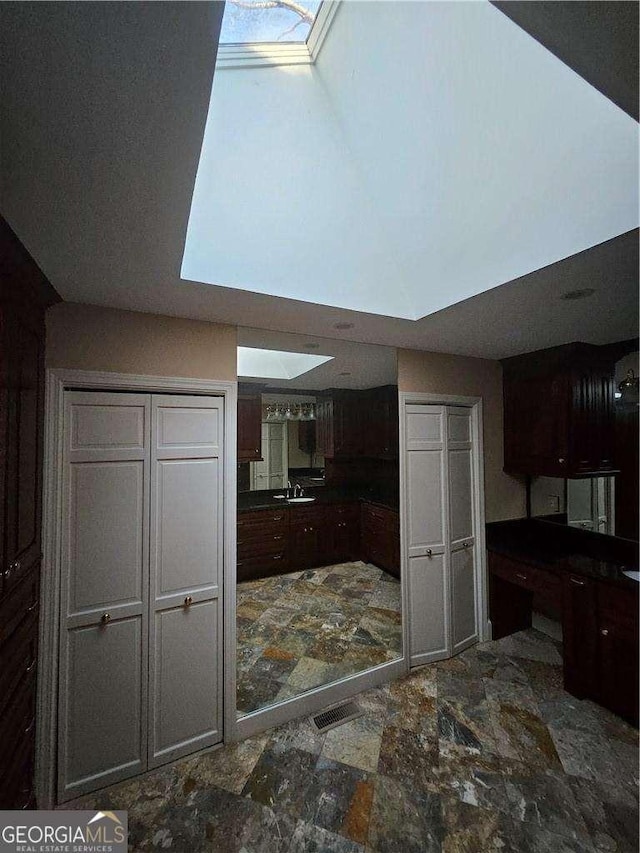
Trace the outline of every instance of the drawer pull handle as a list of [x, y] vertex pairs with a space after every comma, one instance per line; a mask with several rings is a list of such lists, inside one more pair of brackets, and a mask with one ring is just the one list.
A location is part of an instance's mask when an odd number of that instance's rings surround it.
[[278, 521], [282, 520], [283, 516], [281, 515], [277, 515], [279, 516], [274, 516], [272, 520], [277, 521]]
[[237, 541], [237, 546], [243, 545], [245, 544], [244, 541], [238, 540]]
[[185, 608], [189, 608], [192, 604], [193, 600], [192, 596], [188, 595], [187, 595], [184, 600], [184, 604]]
[[33, 729], [34, 729], [36, 720], [35, 721], [35, 717], [33, 717], [30, 722], [28, 726], [25, 728], [24, 733], [26, 735], [30, 734]]
[[32, 672], [36, 664], [36, 658], [34, 657], [31, 661], [26, 668], [26, 673], [28, 673]]
[[100, 620], [102, 625], [107, 625], [111, 620], [111, 614], [107, 612], [102, 615], [101, 620]]
[[283, 555], [277, 555], [272, 557], [273, 560], [281, 560], [283, 557]]
[[38, 599], [37, 599], [27, 608], [26, 613], [30, 613], [34, 611], [37, 608], [38, 604]]
[[471, 544], [470, 542], [467, 542], [463, 543], [463, 548], [467, 549], [468, 548], [469, 548]]
[[278, 541], [282, 539], [282, 535], [276, 535], [272, 537], [274, 541]]
[[602, 629], [601, 631], [601, 635], [606, 637], [607, 636], [609, 635], [609, 630], [607, 629]]
[[527, 580], [527, 576], [523, 574], [519, 573], [516, 573], [516, 577], [520, 579], [525, 581]]
[[433, 554], [432, 549], [427, 549], [426, 552], [426, 556], [430, 558], [434, 555]]
[[578, 586], [585, 586], [585, 582], [572, 577], [571, 576], [570, 580], [572, 583]]

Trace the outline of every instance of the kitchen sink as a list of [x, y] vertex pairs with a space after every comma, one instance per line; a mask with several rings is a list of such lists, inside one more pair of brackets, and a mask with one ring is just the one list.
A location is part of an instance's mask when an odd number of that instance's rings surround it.
[[286, 503], [296, 503], [294, 504], [314, 502], [317, 499], [314, 497], [295, 497], [293, 498], [288, 498]]

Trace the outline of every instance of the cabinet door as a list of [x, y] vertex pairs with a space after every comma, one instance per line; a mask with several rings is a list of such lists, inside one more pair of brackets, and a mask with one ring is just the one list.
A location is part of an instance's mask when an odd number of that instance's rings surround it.
[[222, 488], [223, 400], [215, 397], [154, 396], [152, 400], [150, 582], [151, 586], [149, 692], [149, 767], [219, 742], [222, 737], [222, 630], [221, 606], [223, 553]]
[[477, 578], [474, 527], [474, 484], [472, 430], [470, 409], [461, 407], [448, 407], [446, 415], [447, 423], [447, 454], [449, 513], [448, 531], [451, 554], [452, 654], [457, 653], [478, 640], [478, 625], [476, 601]]
[[639, 664], [638, 639], [638, 597], [635, 590], [621, 589], [600, 583], [598, 590], [598, 701], [605, 706], [637, 727], [638, 723]]
[[290, 565], [292, 570], [297, 571], [312, 568], [324, 564], [327, 559], [332, 560], [326, 555], [324, 539], [321, 534], [320, 524], [312, 521], [291, 524], [289, 535], [290, 547]]
[[41, 473], [44, 329], [41, 314], [31, 317], [16, 310], [7, 309], [5, 316], [5, 346], [11, 355], [6, 364], [8, 389], [6, 395], [7, 414], [6, 459], [4, 471], [6, 478], [6, 504], [3, 575], [5, 592], [16, 584], [40, 559], [41, 493], [42, 486]]
[[261, 434], [262, 412], [261, 399], [259, 395], [249, 395], [239, 394], [237, 408], [237, 461], [253, 461], [261, 459]]
[[567, 691], [579, 698], [596, 698], [597, 690], [597, 635], [596, 590], [595, 583], [586, 578], [567, 573], [563, 578], [562, 605], [564, 686]]
[[147, 635], [149, 397], [144, 395], [74, 392], [65, 394], [63, 469], [63, 507], [59, 714], [59, 795], [62, 801], [146, 770], [146, 687]]
[[406, 410], [407, 484], [408, 579], [410, 615], [410, 659], [413, 666], [450, 656], [450, 593], [448, 560], [446, 552], [447, 529], [444, 509], [448, 502], [445, 463], [445, 408], [440, 406], [408, 405]]

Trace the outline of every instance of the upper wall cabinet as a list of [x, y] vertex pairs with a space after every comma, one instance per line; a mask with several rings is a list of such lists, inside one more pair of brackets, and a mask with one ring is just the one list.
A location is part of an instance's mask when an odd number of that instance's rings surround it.
[[609, 348], [579, 343], [574, 343], [503, 360], [504, 380], [504, 469], [506, 473], [570, 477], [580, 477], [613, 472], [614, 406], [613, 358]]
[[238, 396], [237, 413], [237, 462], [257, 461], [261, 459], [261, 432], [262, 412], [261, 397], [259, 393], [248, 393], [240, 392]]
[[319, 448], [327, 459], [349, 459], [361, 457], [376, 458], [398, 458], [398, 402], [396, 386], [384, 386], [363, 391], [331, 390], [318, 400], [317, 413], [318, 420], [317, 435]]

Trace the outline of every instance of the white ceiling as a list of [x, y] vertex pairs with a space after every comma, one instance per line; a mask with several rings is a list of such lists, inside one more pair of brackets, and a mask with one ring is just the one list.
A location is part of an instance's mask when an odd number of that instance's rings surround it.
[[185, 279], [389, 316], [415, 320], [638, 227], [638, 124], [489, 3], [346, 2], [340, 6], [315, 65], [217, 71], [191, 210], [182, 274]]
[[[637, 335], [637, 233], [618, 238], [415, 322], [208, 285], [180, 283], [180, 270], [190, 204], [209, 99], [222, 4], [169, 2], [151, 4], [1, 3], [0, 8], [1, 101], [3, 138], [0, 209], [64, 299], [318, 336], [498, 358], [575, 339], [603, 343]], [[589, 286], [597, 293], [583, 302], [559, 302], [560, 292]], [[354, 327], [340, 332], [333, 325], [347, 321]]]

